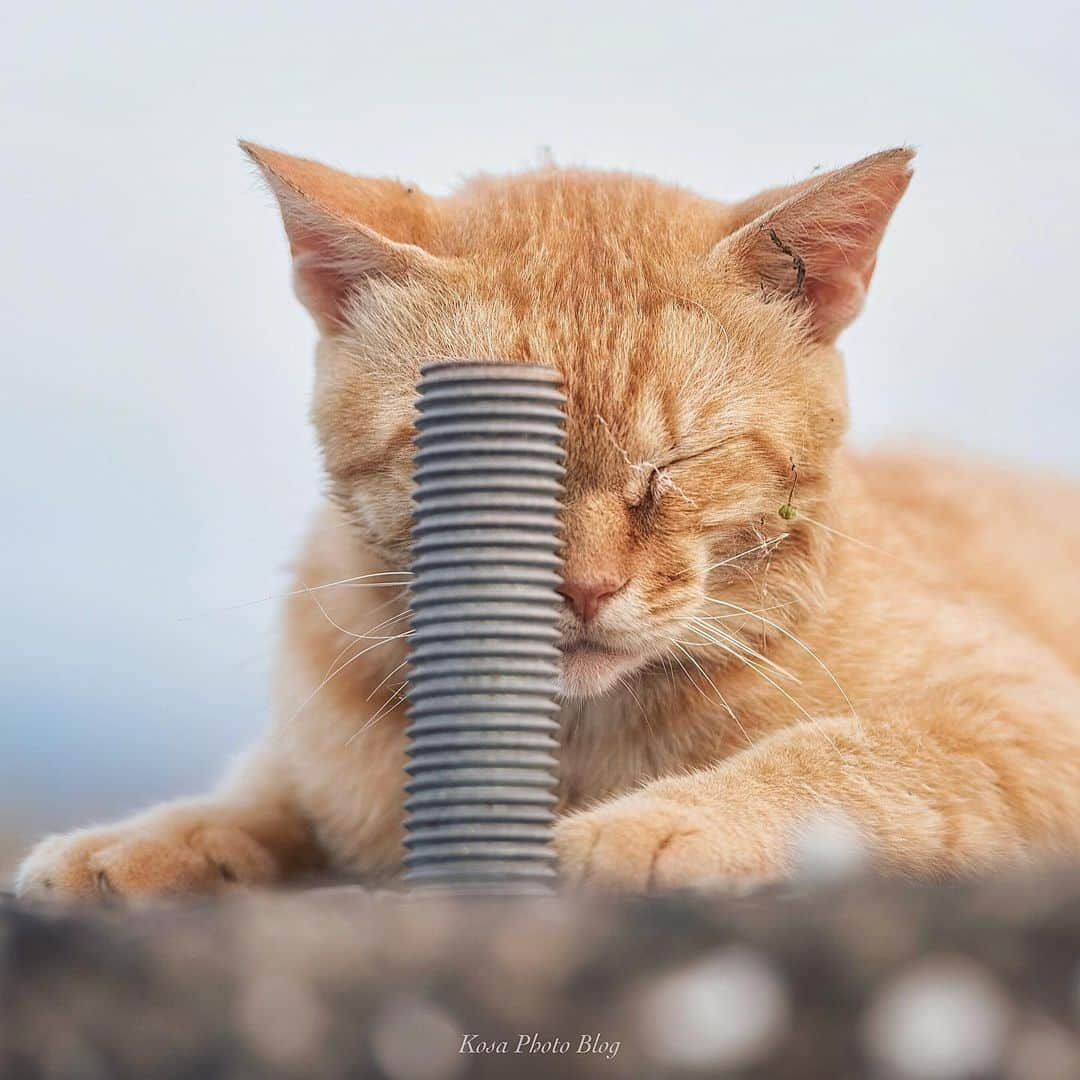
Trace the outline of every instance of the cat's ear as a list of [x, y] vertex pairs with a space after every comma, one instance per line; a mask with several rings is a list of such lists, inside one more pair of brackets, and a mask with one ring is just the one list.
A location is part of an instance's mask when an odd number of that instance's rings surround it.
[[911, 177], [912, 150], [903, 148], [877, 153], [858, 162], [788, 188], [771, 190], [733, 207], [735, 231], [718, 244], [709, 257], [714, 268], [760, 291], [764, 301], [785, 295], [805, 305], [813, 338], [830, 343], [859, 313], [875, 266], [877, 250], [886, 226]]
[[292, 253], [296, 293], [323, 332], [330, 333], [341, 326], [344, 307], [354, 288], [373, 276], [400, 280], [411, 275], [438, 275], [445, 262], [425, 249], [436, 229], [436, 211], [433, 201], [419, 190], [390, 179], [370, 179], [351, 175], [315, 162], [241, 141], [240, 146], [260, 169], [278, 201]]

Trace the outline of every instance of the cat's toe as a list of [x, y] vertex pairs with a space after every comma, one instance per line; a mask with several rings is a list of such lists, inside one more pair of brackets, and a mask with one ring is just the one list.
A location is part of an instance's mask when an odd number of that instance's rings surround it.
[[704, 868], [700, 859], [709, 823], [697, 808], [654, 797], [635, 796], [617, 800], [596, 809], [575, 814], [563, 820], [556, 828], [555, 844], [564, 878], [571, 883], [620, 891], [645, 891], [656, 889], [685, 887], [696, 883]]
[[103, 903], [216, 893], [237, 884], [257, 884], [273, 880], [276, 868], [270, 854], [245, 831], [227, 826], [192, 827], [186, 824], [173, 827], [83, 832], [49, 838], [38, 845], [21, 867], [16, 878], [16, 893], [25, 902], [95, 901]]
[[128, 837], [95, 852], [88, 861], [88, 867], [93, 876], [98, 897], [105, 901], [207, 893], [215, 891], [219, 881], [216, 869], [204, 853], [178, 837], [164, 837], [148, 834]]
[[717, 811], [649, 793], [637, 793], [566, 817], [556, 826], [555, 841], [562, 876], [568, 883], [597, 889], [624, 892], [690, 889], [741, 895], [784, 877], [782, 868], [773, 864], [751, 834], [731, 828]]
[[17, 870], [15, 881], [16, 896], [25, 902], [61, 902], [71, 900], [90, 900], [99, 894], [99, 884], [90, 866], [90, 860], [96, 850], [110, 841], [109, 834], [89, 831], [47, 837], [35, 847]]

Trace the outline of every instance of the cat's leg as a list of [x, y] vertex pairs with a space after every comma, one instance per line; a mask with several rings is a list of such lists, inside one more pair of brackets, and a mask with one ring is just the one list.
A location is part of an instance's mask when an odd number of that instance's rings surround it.
[[650, 783], [640, 790], [566, 817], [557, 825], [556, 843], [563, 873], [570, 881], [628, 890], [698, 886], [739, 887], [784, 879], [794, 870], [795, 842], [801, 829], [820, 814], [840, 811], [853, 823], [879, 868], [914, 875], [957, 874], [1055, 852], [1080, 851], [1080, 727], [1074, 713], [1049, 707], [1050, 694], [1032, 694], [1029, 700], [987, 700], [976, 687], [958, 687], [860, 721], [850, 717], [802, 723], [782, 730], [712, 768]]
[[325, 860], [310, 827], [291, 796], [280, 765], [259, 751], [246, 758], [215, 794], [160, 805], [119, 823], [48, 837], [37, 845], [16, 872], [17, 895], [31, 900], [143, 899], [184, 894], [215, 893], [237, 885], [268, 885], [317, 870]]

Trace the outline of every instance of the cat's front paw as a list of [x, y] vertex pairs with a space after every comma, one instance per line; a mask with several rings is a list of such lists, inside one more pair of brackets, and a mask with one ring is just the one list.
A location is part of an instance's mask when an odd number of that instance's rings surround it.
[[643, 792], [614, 799], [598, 807], [569, 815], [556, 825], [555, 845], [564, 879], [570, 883], [609, 890], [631, 892], [686, 888], [704, 888], [735, 892], [746, 892], [779, 876], [749, 838], [731, 836], [715, 810]]
[[247, 832], [234, 826], [194, 821], [185, 813], [172, 820], [167, 816], [149, 822], [86, 830], [49, 837], [37, 845], [18, 870], [15, 884], [18, 897], [30, 901], [140, 900], [220, 892], [236, 883], [253, 885], [271, 882], [277, 874], [272, 855]]

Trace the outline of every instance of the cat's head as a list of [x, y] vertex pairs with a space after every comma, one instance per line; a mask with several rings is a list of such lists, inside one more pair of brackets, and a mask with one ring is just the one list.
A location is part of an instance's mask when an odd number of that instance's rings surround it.
[[[436, 198], [395, 180], [358, 178], [303, 159], [245, 144], [279, 199], [293, 255], [296, 291], [320, 329], [313, 411], [333, 495], [345, 507], [364, 540], [404, 567], [409, 536], [413, 391], [421, 362], [437, 358], [534, 361], [561, 369], [568, 401], [565, 535], [564, 687], [569, 696], [591, 697], [648, 663], [691, 663], [695, 645], [746, 652], [763, 626], [747, 610], [781, 623], [814, 595], [818, 557], [814, 531], [805, 526], [828, 496], [832, 460], [847, 424], [844, 376], [834, 340], [861, 308], [882, 233], [910, 178], [910, 151], [891, 150], [787, 188], [772, 190], [741, 203], [723, 204], [635, 176], [551, 168], [512, 177], [475, 179], [449, 197]], [[799, 515], [781, 516], [790, 499]]]

